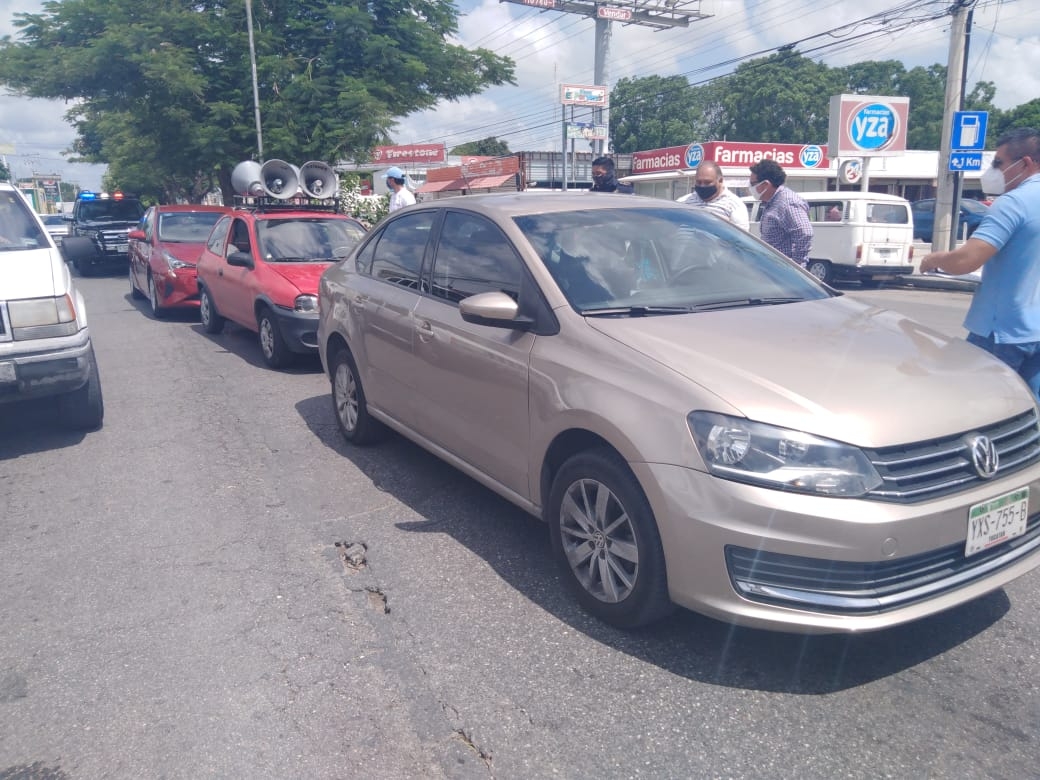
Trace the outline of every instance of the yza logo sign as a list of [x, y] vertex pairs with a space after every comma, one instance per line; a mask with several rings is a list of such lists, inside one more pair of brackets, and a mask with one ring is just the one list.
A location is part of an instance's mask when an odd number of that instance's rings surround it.
[[864, 151], [871, 152], [883, 151], [895, 141], [899, 134], [899, 117], [893, 108], [887, 104], [875, 102], [860, 105], [854, 109], [850, 116], [847, 130], [849, 138], [855, 146]]
[[817, 145], [806, 145], [801, 148], [799, 155], [799, 160], [802, 166], [806, 168], [814, 168], [820, 165], [825, 157], [822, 148]]

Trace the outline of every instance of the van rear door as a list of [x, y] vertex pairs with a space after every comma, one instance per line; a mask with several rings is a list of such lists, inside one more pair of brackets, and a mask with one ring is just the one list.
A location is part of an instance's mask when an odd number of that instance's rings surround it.
[[885, 266], [904, 267], [912, 263], [911, 255], [913, 240], [913, 224], [908, 203], [885, 201], [867, 201], [864, 205], [866, 209], [866, 223], [863, 229], [863, 239], [861, 257], [861, 264], [865, 266]]

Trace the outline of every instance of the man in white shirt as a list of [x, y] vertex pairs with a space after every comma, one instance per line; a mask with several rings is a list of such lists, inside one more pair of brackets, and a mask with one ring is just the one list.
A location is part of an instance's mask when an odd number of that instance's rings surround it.
[[415, 197], [405, 184], [407, 174], [398, 167], [394, 166], [386, 170], [383, 176], [391, 193], [389, 208], [390, 213], [416, 203]]
[[695, 168], [694, 191], [682, 201], [692, 207], [705, 209], [727, 220], [745, 230], [749, 230], [749, 219], [747, 205], [737, 196], [725, 187], [722, 172], [719, 166], [713, 161], [703, 161]]

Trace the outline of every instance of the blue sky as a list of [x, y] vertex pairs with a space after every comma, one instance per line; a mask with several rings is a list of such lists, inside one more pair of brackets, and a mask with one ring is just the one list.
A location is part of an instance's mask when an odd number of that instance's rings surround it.
[[[940, 16], [953, 0], [702, 0], [698, 8], [709, 17], [692, 23], [689, 27], [659, 32], [613, 23], [607, 74], [610, 84], [623, 77], [686, 75], [694, 82], [726, 74], [736, 65], [717, 65], [835, 30], [833, 34], [799, 46], [800, 51], [827, 44], [815, 57], [832, 66], [863, 60], [899, 59], [909, 67], [946, 61], [949, 44], [949, 18]], [[448, 147], [489, 136], [505, 139], [513, 151], [559, 149], [559, 83], [592, 84], [594, 47], [592, 19], [495, 0], [461, 0], [458, 42], [464, 45], [486, 47], [515, 60], [517, 85], [492, 89], [476, 97], [446, 103], [402, 120], [393, 134], [398, 144], [444, 142]], [[997, 84], [996, 105], [1006, 109], [1040, 96], [1040, 3], [1035, 0], [979, 0], [974, 16], [967, 83], [988, 80]], [[99, 188], [104, 167], [69, 164], [62, 155], [75, 136], [63, 119], [65, 104], [0, 95], [0, 148], [16, 176], [54, 172], [87, 188]], [[14, 33], [11, 23], [14, 13], [39, 11], [42, 0], [0, 0], [0, 35]], [[858, 21], [888, 11], [884, 23]]]

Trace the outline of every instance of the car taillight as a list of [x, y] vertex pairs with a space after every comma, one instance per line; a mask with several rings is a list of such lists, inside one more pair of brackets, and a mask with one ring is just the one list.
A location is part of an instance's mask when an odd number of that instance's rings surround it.
[[856, 259], [858, 260], [862, 260], [863, 246], [862, 244], [857, 246], [856, 255]]

